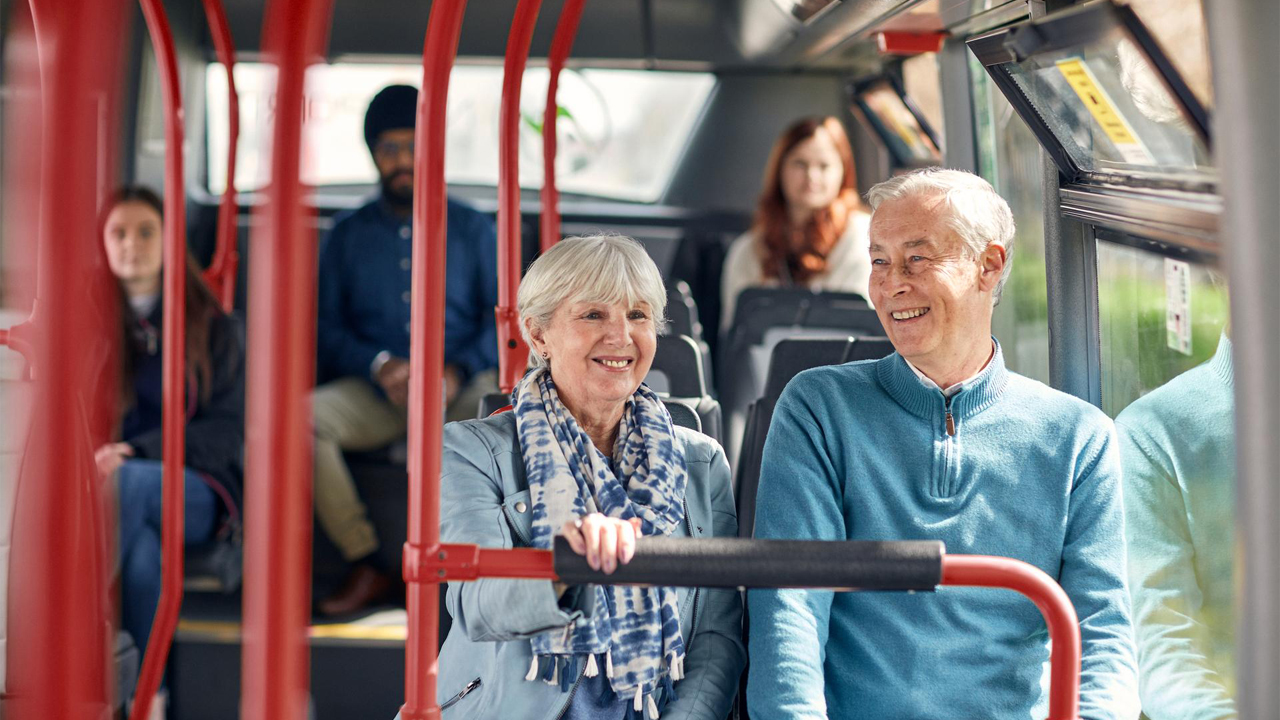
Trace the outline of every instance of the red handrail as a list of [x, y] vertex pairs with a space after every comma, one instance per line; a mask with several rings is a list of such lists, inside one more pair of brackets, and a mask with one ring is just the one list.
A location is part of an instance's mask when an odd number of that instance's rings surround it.
[[146, 718], [163, 673], [183, 596], [185, 397], [185, 318], [186, 250], [185, 197], [183, 171], [183, 110], [176, 52], [162, 0], [139, 0], [157, 60], [165, 114], [164, 249], [162, 348], [162, 588], [145, 657], [143, 661], [130, 717], [134, 720]]
[[249, 291], [254, 300], [248, 318], [246, 485], [241, 719], [248, 720], [301, 720], [307, 716], [309, 672], [307, 627], [310, 615], [312, 504], [312, 421], [309, 397], [314, 384], [315, 322], [315, 237], [300, 178], [304, 112], [304, 83], [307, 66], [324, 56], [333, 0], [271, 0], [262, 29], [267, 59], [278, 67], [270, 172], [271, 180], [255, 224]]
[[959, 555], [945, 555], [943, 559], [943, 585], [997, 587], [1016, 591], [1031, 599], [1045, 618], [1051, 644], [1050, 696], [1048, 720], [1078, 720], [1081, 658], [1081, 641], [1077, 615], [1065, 591], [1044, 572], [1026, 562], [1000, 557]]
[[221, 0], [203, 0], [204, 9], [217, 56], [224, 67], [227, 78], [228, 96], [228, 152], [226, 166], [226, 184], [218, 212], [215, 253], [204, 273], [204, 279], [227, 313], [233, 310], [239, 258], [237, 246], [237, 209], [234, 183], [239, 130], [239, 108], [234, 76], [235, 48]]
[[521, 86], [541, 0], [519, 0], [513, 19], [506, 50], [500, 111], [498, 200], [497, 222], [498, 228], [498, 247], [499, 301], [496, 313], [500, 360], [499, 365], [499, 387], [505, 394], [510, 392], [527, 367], [529, 350], [520, 331], [516, 303], [522, 268], [519, 169], [519, 134]]
[[556, 182], [557, 126], [559, 110], [557, 101], [558, 79], [572, 48], [586, 0], [566, 0], [559, 19], [548, 59], [549, 78], [542, 131], [544, 179], [541, 195], [540, 247], [544, 253], [560, 240], [559, 194]]
[[403, 720], [437, 720], [440, 716], [436, 695], [439, 596], [436, 581], [411, 571], [439, 545], [440, 459], [443, 423], [443, 397], [440, 379], [443, 375], [447, 199], [444, 172], [448, 86], [467, 0], [434, 0], [424, 43], [422, 89], [417, 110], [411, 285], [410, 392], [408, 421], [409, 527], [404, 552], [404, 570], [407, 587], [407, 622], [405, 702], [400, 714]]
[[[121, 0], [31, 0], [16, 7], [6, 49], [6, 69], [13, 88], [13, 124], [6, 123], [6, 157], [19, 157], [26, 174], [18, 187], [5, 183], [6, 206], [20, 200], [30, 203], [7, 229], [16, 231], [7, 236], [35, 251], [40, 301], [27, 335], [37, 369], [28, 436], [18, 485], [8, 581], [9, 607], [5, 716], [18, 720], [76, 720], [106, 717], [111, 709], [111, 613], [101, 541], [103, 533], [97, 500], [103, 494], [93, 461], [89, 421], [104, 399], [94, 392], [97, 352], [111, 342], [110, 326], [85, 307], [109, 294], [111, 278], [99, 265], [97, 214], [99, 172], [114, 156], [103, 143], [116, 134], [109, 108], [119, 95], [120, 44], [126, 16]], [[26, 418], [14, 418], [24, 428]]]

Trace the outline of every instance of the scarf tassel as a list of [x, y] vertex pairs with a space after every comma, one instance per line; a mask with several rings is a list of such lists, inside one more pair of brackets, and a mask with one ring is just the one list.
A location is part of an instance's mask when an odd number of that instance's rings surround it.
[[530, 667], [525, 677], [525, 681], [532, 682], [537, 679], [539, 672], [539, 659], [537, 655], [534, 655], [531, 661]]
[[638, 687], [632, 704], [628, 709], [626, 715], [626, 720], [659, 720], [659, 711], [653, 693], [645, 694], [643, 685]]
[[599, 672], [598, 665], [594, 654], [589, 654], [584, 675], [586, 678], [593, 678], [598, 676]]
[[576, 656], [567, 656], [563, 662], [563, 666], [560, 671], [560, 678], [559, 683], [561, 692], [568, 692], [578, 677], [577, 660]]
[[611, 680], [614, 676], [614, 668], [612, 660], [611, 648], [606, 651], [606, 671], [607, 675]]

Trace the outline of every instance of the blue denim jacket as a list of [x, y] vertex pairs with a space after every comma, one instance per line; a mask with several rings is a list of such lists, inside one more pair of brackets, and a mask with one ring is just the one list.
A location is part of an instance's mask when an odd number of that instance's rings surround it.
[[[530, 636], [565, 625], [592, 609], [561, 609], [549, 581], [486, 578], [475, 582], [448, 584], [447, 606], [454, 622], [441, 653], [437, 694], [444, 718], [554, 720], [566, 711], [572, 695], [544, 682], [524, 680], [532, 658]], [[528, 546], [531, 524], [529, 492], [512, 412], [485, 419], [451, 423], [445, 427], [442, 478], [442, 541], [505, 548]], [[747, 655], [741, 639], [742, 600], [736, 590], [678, 588], [680, 623], [687, 650], [685, 677], [675, 686], [678, 699], [668, 704], [662, 713], [663, 720], [724, 720], [729, 711]], [[677, 535], [698, 537], [736, 537], [737, 525], [728, 466], [722, 448], [708, 436], [678, 427], [676, 433], [684, 448], [689, 477], [686, 493], [686, 521]]]
[[[373, 359], [383, 349], [398, 357], [409, 357], [410, 288], [412, 237], [411, 220], [393, 215], [377, 198], [360, 208], [337, 219], [321, 250], [319, 274], [318, 345], [321, 381], [344, 376], [368, 377]], [[494, 308], [497, 302], [497, 241], [493, 223], [486, 216], [450, 198], [447, 209], [445, 361], [458, 367], [465, 380], [474, 374], [497, 366], [497, 345]]]

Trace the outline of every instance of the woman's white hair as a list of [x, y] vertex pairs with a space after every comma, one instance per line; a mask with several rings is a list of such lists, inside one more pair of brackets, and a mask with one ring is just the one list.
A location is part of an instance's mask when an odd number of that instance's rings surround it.
[[992, 242], [1004, 248], [1006, 257], [1001, 277], [993, 293], [993, 305], [999, 303], [1004, 286], [1011, 271], [1014, 247], [1015, 225], [1012, 213], [1007, 203], [986, 180], [969, 172], [933, 167], [904, 174], [874, 185], [866, 194], [872, 213], [885, 201], [911, 196], [939, 196], [947, 212], [947, 223], [960, 237], [971, 256], [977, 258]]
[[[540, 256], [529, 268], [519, 286], [517, 304], [520, 328], [525, 341], [532, 346], [527, 320], [532, 319], [534, 326], [546, 328], [556, 310], [565, 302], [624, 303], [630, 306], [647, 305], [654, 320], [655, 331], [661, 333], [665, 326], [666, 291], [660, 272], [646, 251], [637, 241], [625, 236], [602, 234], [564, 239]], [[538, 353], [532, 353], [534, 366], [542, 366], [547, 363]]]

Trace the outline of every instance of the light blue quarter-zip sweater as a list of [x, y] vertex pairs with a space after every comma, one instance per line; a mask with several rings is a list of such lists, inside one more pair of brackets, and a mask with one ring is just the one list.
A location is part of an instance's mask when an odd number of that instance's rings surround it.
[[[943, 540], [949, 553], [1009, 556], [1035, 565], [1062, 584], [1078, 612], [1083, 642], [1082, 719], [1117, 720], [1137, 717], [1137, 682], [1126, 584], [1120, 464], [1112, 422], [1095, 407], [1006, 370], [998, 343], [988, 367], [948, 401], [938, 389], [926, 387], [900, 356], [804, 371], [789, 384], [776, 407], [764, 453], [755, 524], [756, 537], [837, 540]], [[1028, 720], [1041, 699], [1041, 676], [1048, 654], [1044, 620], [1030, 601], [1006, 590], [944, 587], [933, 593], [842, 593], [796, 590], [754, 590], [749, 593], [751, 659], [747, 701], [751, 715], [772, 720], [868, 718], [888, 720], [932, 718]]]
[[1132, 403], [1116, 419], [1123, 457], [1129, 567], [1143, 711], [1152, 720], [1231, 720], [1238, 717], [1234, 701], [1236, 644], [1233, 571], [1235, 505], [1234, 406], [1231, 342], [1224, 336], [1214, 357]]

